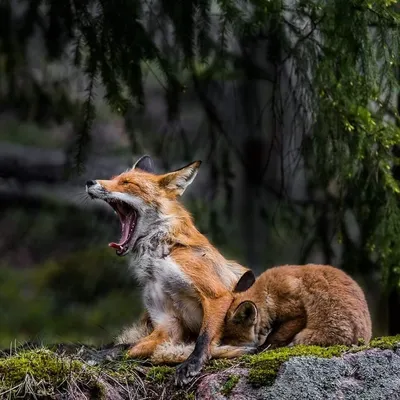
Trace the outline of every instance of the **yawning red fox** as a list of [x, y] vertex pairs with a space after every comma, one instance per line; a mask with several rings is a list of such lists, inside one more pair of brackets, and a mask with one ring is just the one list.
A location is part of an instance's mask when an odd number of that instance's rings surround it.
[[114, 209], [120, 218], [122, 233], [120, 242], [110, 244], [119, 256], [130, 255], [130, 267], [143, 289], [144, 305], [153, 329], [146, 337], [142, 338], [129, 349], [129, 357], [150, 357], [158, 346], [166, 341], [181, 342], [189, 337], [195, 337], [196, 343], [193, 352], [182, 364], [177, 367], [176, 380], [177, 384], [184, 384], [199, 373], [205, 361], [209, 358], [211, 345], [218, 342], [221, 336], [225, 316], [232, 302], [232, 291], [239, 279], [248, 269], [232, 261], [226, 260], [196, 228], [191, 217], [178, 200], [197, 175], [201, 162], [197, 161], [173, 172], [158, 175], [154, 173], [153, 162], [149, 156], [144, 156], [136, 162], [132, 169], [108, 180], [93, 180], [86, 183], [86, 191], [92, 198], [104, 200]]

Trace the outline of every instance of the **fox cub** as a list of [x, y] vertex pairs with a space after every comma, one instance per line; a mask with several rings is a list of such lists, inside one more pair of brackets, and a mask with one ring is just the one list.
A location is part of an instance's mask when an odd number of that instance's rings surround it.
[[361, 338], [367, 343], [371, 340], [371, 319], [364, 293], [358, 284], [346, 273], [332, 266], [308, 264], [299, 266], [284, 265], [272, 268], [264, 272], [256, 280], [252, 271], [247, 271], [237, 283], [234, 298], [226, 316], [223, 339], [223, 343], [237, 346], [278, 347], [302, 344], [326, 346], [342, 344], [347, 345], [357, 344]]

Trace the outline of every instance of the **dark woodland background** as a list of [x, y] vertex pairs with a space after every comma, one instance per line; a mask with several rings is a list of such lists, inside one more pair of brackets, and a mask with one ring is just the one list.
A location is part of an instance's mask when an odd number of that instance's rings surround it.
[[75, 341], [100, 344], [109, 342], [124, 325], [136, 319], [141, 309], [140, 295], [126, 268], [127, 259], [117, 257], [107, 244], [119, 237], [119, 222], [107, 205], [87, 200], [84, 187], [87, 179], [106, 179], [125, 170], [142, 154], [152, 154], [160, 172], [178, 168], [196, 159], [204, 160], [199, 175], [183, 197], [198, 226], [227, 257], [234, 258], [259, 273], [274, 265], [286, 263], [329, 263], [348, 271], [365, 289], [373, 318], [375, 335], [399, 333], [400, 212], [398, 159], [400, 139], [398, 112], [399, 50], [399, 7], [395, 1], [328, 0], [266, 1], [216, 1], [122, 0], [82, 1], [1, 0], [0, 7], [0, 344], [4, 347], [26, 340]]

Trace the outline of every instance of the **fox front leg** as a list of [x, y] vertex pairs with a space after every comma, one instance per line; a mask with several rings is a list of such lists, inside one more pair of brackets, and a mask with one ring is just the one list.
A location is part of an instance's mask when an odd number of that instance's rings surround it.
[[176, 368], [175, 384], [178, 386], [182, 386], [188, 383], [193, 378], [199, 374], [204, 364], [211, 356], [210, 350], [213, 343], [218, 341], [222, 335], [222, 330], [225, 316], [232, 301], [232, 299], [230, 295], [217, 298], [216, 299], [202, 298], [203, 316], [202, 326], [193, 351], [187, 359]]
[[296, 317], [296, 318], [289, 320], [283, 322], [273, 329], [269, 336], [267, 338], [262, 348], [268, 348], [272, 349], [287, 346], [292, 344], [294, 338], [297, 334], [303, 330], [306, 324], [306, 319], [303, 317]]

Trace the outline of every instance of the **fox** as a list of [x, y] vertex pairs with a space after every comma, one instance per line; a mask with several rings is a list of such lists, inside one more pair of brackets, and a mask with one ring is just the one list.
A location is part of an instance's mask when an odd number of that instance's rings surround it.
[[[91, 199], [104, 201], [111, 206], [119, 218], [121, 226], [121, 240], [109, 244], [120, 257], [129, 256], [129, 269], [133, 274], [141, 287], [144, 307], [147, 313], [143, 318], [148, 320], [141, 332], [146, 334], [133, 343], [127, 352], [130, 358], [151, 358], [156, 348], [165, 342], [182, 343], [188, 340], [193, 340], [195, 345], [190, 355], [176, 368], [175, 383], [182, 387], [199, 374], [204, 364], [211, 357], [211, 349], [219, 340], [222, 333], [225, 316], [232, 302], [232, 292], [240, 277], [249, 269], [234, 261], [226, 259], [196, 227], [193, 218], [179, 200], [198, 173], [201, 161], [195, 161], [177, 170], [161, 174], [156, 173], [153, 160], [149, 155], [144, 155], [128, 170], [110, 179], [90, 180], [86, 182], [86, 192]], [[235, 353], [239, 354], [243, 349], [237, 348]]]
[[[226, 314], [220, 345], [211, 347], [211, 358], [234, 358], [239, 355], [256, 353], [264, 350], [287, 346], [304, 345], [328, 346], [337, 345], [358, 345], [361, 339], [367, 345], [372, 337], [372, 324], [367, 302], [362, 289], [350, 276], [340, 269], [327, 265], [308, 264], [276, 266], [267, 270], [257, 278], [251, 270], [246, 271], [238, 281], [233, 291], [233, 300]], [[183, 362], [193, 349], [193, 344], [165, 342], [156, 349], [150, 360], [155, 364], [167, 363], [172, 364]], [[121, 343], [139, 333], [138, 326], [133, 326], [125, 331], [116, 339]]]
[[315, 345], [325, 347], [335, 345], [357, 345], [361, 340], [368, 344], [372, 335], [372, 322], [367, 302], [363, 291], [356, 281], [343, 271], [330, 265], [308, 264], [304, 265], [286, 265], [273, 267], [265, 271], [256, 279], [251, 271], [246, 271], [236, 285], [234, 299], [227, 311], [222, 342], [227, 345], [258, 347], [258, 349], [300, 345]]

